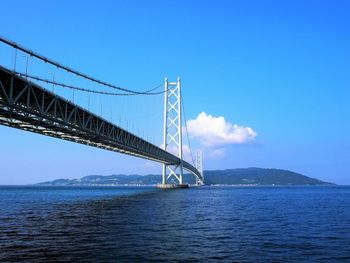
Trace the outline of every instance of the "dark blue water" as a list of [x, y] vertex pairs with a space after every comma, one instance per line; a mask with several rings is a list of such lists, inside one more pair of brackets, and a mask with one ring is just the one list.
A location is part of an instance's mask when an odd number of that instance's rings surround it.
[[350, 262], [350, 187], [266, 187], [246, 188], [224, 187], [206, 187], [177, 190], [161, 190], [150, 188], [69, 188], [37, 187], [0, 187], [0, 262], [133, 262], [305, 262]]

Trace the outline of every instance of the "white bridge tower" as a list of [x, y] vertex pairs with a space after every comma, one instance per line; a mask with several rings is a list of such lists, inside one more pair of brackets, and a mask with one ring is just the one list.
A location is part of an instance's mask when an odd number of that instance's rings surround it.
[[183, 185], [183, 167], [182, 162], [183, 158], [182, 141], [182, 132], [181, 91], [181, 85], [180, 78], [178, 78], [177, 82], [169, 82], [167, 78], [165, 79], [164, 112], [164, 133], [163, 144], [164, 150], [176, 151], [178, 152], [178, 156], [181, 161], [180, 165], [169, 165], [163, 164], [162, 181], [162, 185], [173, 185], [177, 182], [179, 185]]
[[202, 180], [197, 177], [196, 178], [196, 185], [202, 185], [204, 184], [204, 180], [203, 165], [203, 155], [202, 151], [197, 151], [196, 158], [196, 168], [199, 172], [201, 175], [203, 180]]

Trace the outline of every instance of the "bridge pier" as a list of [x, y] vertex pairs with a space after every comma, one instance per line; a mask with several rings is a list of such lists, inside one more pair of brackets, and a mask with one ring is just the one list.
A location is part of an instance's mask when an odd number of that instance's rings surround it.
[[160, 183], [162, 184], [157, 184], [157, 186], [155, 187], [162, 189], [182, 189], [189, 188], [189, 185], [187, 184], [181, 183], [183, 184], [170, 184], [164, 183], [166, 184]]

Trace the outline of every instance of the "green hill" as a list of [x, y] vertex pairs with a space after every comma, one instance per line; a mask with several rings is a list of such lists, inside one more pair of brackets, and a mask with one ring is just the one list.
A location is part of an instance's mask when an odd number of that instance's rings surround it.
[[308, 177], [301, 174], [286, 170], [276, 169], [250, 168], [243, 169], [235, 169], [219, 170], [205, 171], [205, 178], [206, 184], [210, 185], [215, 184], [238, 185], [326, 185], [331, 183], [324, 182], [320, 180]]
[[[250, 168], [242, 168], [238, 169], [216, 170], [210, 170], [204, 171], [205, 183], [207, 185], [330, 185], [331, 183], [308, 177], [291, 171], [278, 169]], [[161, 175], [152, 175], [110, 175], [106, 176], [98, 175], [92, 175], [86, 176], [80, 179], [59, 179], [47, 182], [39, 183], [39, 185], [68, 186], [91, 185], [155, 185], [161, 181]], [[195, 180], [194, 176], [185, 173], [184, 177], [184, 181], [190, 184], [194, 184]]]

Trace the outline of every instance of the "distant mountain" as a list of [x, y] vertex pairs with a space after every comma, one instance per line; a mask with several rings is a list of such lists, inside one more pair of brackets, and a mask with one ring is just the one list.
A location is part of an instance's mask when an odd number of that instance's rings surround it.
[[[204, 171], [205, 183], [207, 185], [330, 185], [333, 183], [324, 182], [320, 180], [312, 178], [287, 170], [257, 168], [239, 168], [241, 169], [212, 170]], [[161, 175], [155, 175], [151, 174], [149, 175], [110, 175], [106, 176], [98, 175], [91, 175], [83, 177], [80, 179], [57, 179], [57, 180], [40, 183], [37, 185], [62, 186], [83, 186], [94, 185], [98, 186], [107, 185], [154, 185], [160, 182], [161, 178]], [[190, 184], [194, 184], [195, 180], [194, 176], [185, 173], [184, 177], [184, 181]]]
[[205, 180], [208, 185], [216, 184], [239, 185], [330, 185], [333, 183], [324, 182], [320, 180], [308, 177], [301, 174], [286, 170], [276, 169], [252, 168], [243, 168], [239, 169], [215, 170], [210, 171], [206, 171], [205, 176]]

